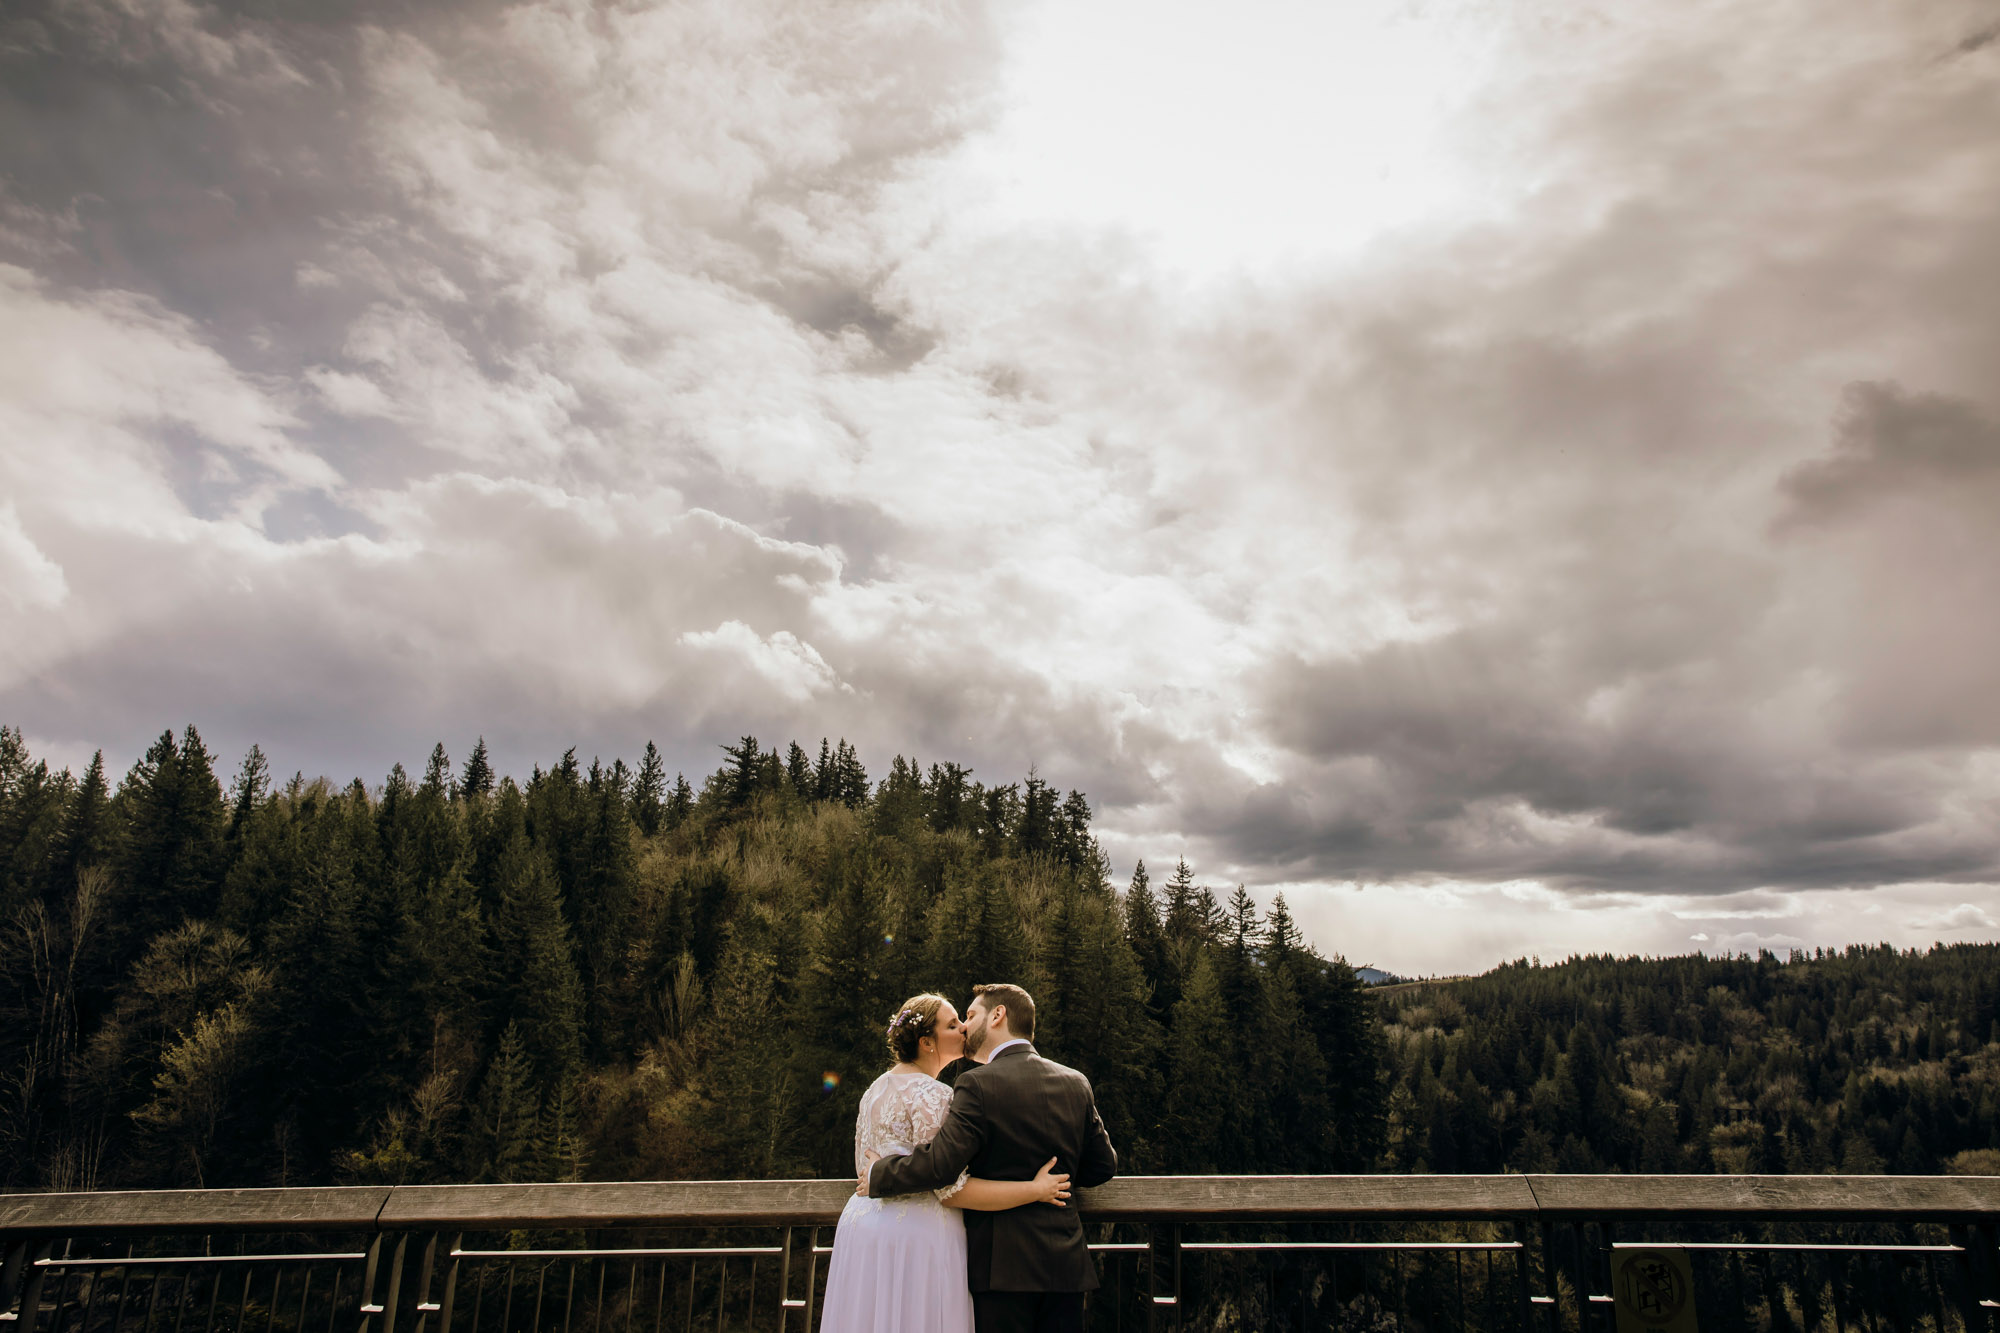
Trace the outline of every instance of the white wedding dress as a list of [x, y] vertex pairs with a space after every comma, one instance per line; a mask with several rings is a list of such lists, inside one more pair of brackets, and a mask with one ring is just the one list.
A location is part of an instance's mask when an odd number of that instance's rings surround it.
[[[973, 1311], [968, 1284], [966, 1233], [960, 1215], [940, 1202], [964, 1186], [966, 1172], [956, 1182], [937, 1191], [884, 1199], [853, 1197], [845, 1205], [834, 1239], [820, 1326], [821, 1333], [972, 1333]], [[864, 1092], [857, 1118], [855, 1156], [857, 1174], [869, 1167], [865, 1154], [903, 1155], [934, 1137], [948, 1110], [952, 1089], [925, 1074], [889, 1070]]]

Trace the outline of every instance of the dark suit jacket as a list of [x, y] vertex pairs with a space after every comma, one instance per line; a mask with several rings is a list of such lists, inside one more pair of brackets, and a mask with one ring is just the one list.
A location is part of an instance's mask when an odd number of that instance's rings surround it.
[[[1116, 1155], [1096, 1109], [1089, 1081], [1079, 1072], [1041, 1057], [1031, 1045], [1017, 1045], [958, 1076], [949, 1113], [935, 1137], [908, 1156], [882, 1158], [871, 1169], [869, 1195], [886, 1197], [948, 1186], [965, 1170], [984, 1180], [1029, 1181], [1052, 1156], [1074, 1187], [1095, 1187], [1116, 1175]], [[1069, 1208], [1037, 1203], [999, 1212], [965, 1211], [970, 1291], [1083, 1292], [1099, 1286], [1073, 1197]]]

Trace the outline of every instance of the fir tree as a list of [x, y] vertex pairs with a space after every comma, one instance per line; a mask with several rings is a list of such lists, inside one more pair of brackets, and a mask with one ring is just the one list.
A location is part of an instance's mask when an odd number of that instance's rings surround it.
[[583, 994], [572, 940], [553, 873], [541, 850], [518, 837], [501, 857], [501, 900], [495, 920], [492, 955], [498, 970], [493, 979], [494, 1011], [506, 1022], [518, 1025], [521, 1041], [539, 1086], [548, 1087], [574, 1075], [580, 1067], [583, 1042]]
[[1180, 995], [1171, 986], [1165, 940], [1145, 863], [1139, 860], [1123, 902], [1125, 938], [1146, 983], [1147, 991], [1144, 1001], [1151, 1016], [1158, 1022], [1165, 1023]]
[[870, 792], [869, 780], [854, 748], [844, 738], [838, 741], [834, 757], [835, 779], [832, 798], [853, 809], [859, 809], [868, 803]]
[[752, 736], [743, 736], [736, 746], [720, 746], [731, 761], [725, 771], [726, 776], [724, 794], [728, 807], [733, 810], [740, 809], [749, 803], [758, 791], [761, 767], [761, 757], [756, 738]]
[[188, 726], [178, 742], [171, 732], [163, 733], [128, 776], [120, 796], [127, 817], [114, 878], [118, 895], [107, 911], [108, 935], [114, 949], [113, 973], [122, 971], [123, 961], [135, 957], [154, 936], [185, 919], [206, 918], [214, 912], [223, 864], [223, 801], [210, 756], [194, 726]]
[[631, 810], [633, 820], [642, 834], [649, 838], [657, 835], [661, 827], [666, 795], [663, 761], [655, 744], [648, 740], [632, 791]]
[[1236, 1081], [1229, 1056], [1234, 1046], [1214, 968], [1205, 953], [1199, 957], [1187, 979], [1185, 994], [1175, 1007], [1169, 1038], [1169, 1061], [1163, 1121], [1160, 1131], [1163, 1158], [1178, 1172], [1217, 1173], [1223, 1150], [1223, 1128], [1240, 1119], [1237, 1106]]
[[76, 875], [86, 867], [100, 864], [108, 854], [111, 829], [108, 791], [102, 753], [100, 749], [93, 756], [65, 809], [51, 865], [53, 873], [49, 885], [49, 897], [59, 902], [68, 897], [76, 882]]
[[803, 800], [811, 800], [815, 795], [812, 762], [801, 745], [795, 740], [789, 743], [785, 759], [785, 778], [788, 789]]
[[459, 787], [459, 794], [463, 799], [470, 800], [487, 796], [494, 791], [495, 775], [490, 763], [486, 745], [481, 735], [465, 765]]
[[684, 775], [677, 773], [675, 783], [668, 800], [664, 814], [663, 825], [667, 830], [678, 829], [685, 824], [693, 811], [695, 800], [694, 792]]
[[536, 1088], [535, 1071], [516, 1023], [510, 1022], [502, 1034], [480, 1090], [469, 1147], [472, 1151], [471, 1172], [476, 1180], [497, 1183], [513, 1183], [533, 1178], [544, 1163], [537, 1139], [540, 1098]]
[[811, 798], [821, 803], [837, 799], [840, 778], [829, 741], [823, 737], [813, 772]]

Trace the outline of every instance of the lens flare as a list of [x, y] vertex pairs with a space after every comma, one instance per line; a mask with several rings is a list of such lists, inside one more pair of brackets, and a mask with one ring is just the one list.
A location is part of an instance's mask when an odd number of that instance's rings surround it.
[[822, 1091], [829, 1093], [834, 1091], [839, 1087], [841, 1080], [840, 1076], [836, 1071], [828, 1070], [823, 1072], [822, 1079]]

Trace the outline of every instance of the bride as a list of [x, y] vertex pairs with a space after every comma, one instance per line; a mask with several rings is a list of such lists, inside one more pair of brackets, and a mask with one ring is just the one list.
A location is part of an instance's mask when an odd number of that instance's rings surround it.
[[[955, 1209], [998, 1211], [1037, 1202], [1067, 1206], [1069, 1175], [1055, 1172], [1053, 1157], [1031, 1181], [991, 1181], [966, 1176], [936, 1192], [881, 1199], [857, 1196], [849, 1200], [837, 1225], [824, 1299], [820, 1333], [972, 1333], [973, 1309], [968, 1283], [966, 1234]], [[952, 1093], [935, 1075], [963, 1054], [966, 1036], [955, 1008], [938, 994], [923, 994], [906, 1001], [887, 1027], [887, 1043], [896, 1064], [876, 1079], [862, 1096], [856, 1128], [855, 1167], [864, 1180], [873, 1157], [904, 1154], [935, 1136], [947, 1113]]]

